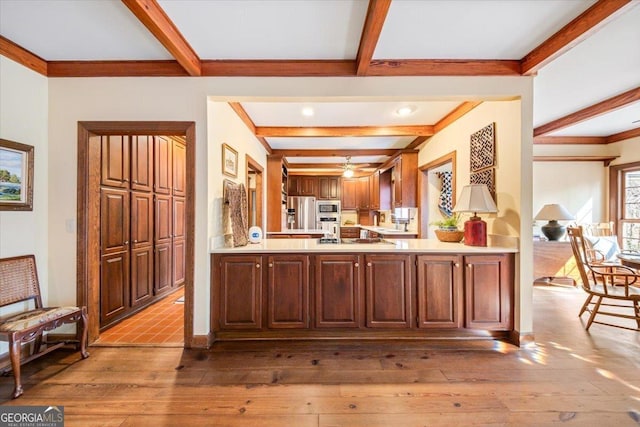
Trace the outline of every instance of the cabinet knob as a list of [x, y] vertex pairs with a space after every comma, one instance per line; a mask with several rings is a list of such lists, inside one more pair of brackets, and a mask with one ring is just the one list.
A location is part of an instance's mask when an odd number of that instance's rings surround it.
[[133, 243], [138, 243], [138, 241], [136, 240], [134, 240]]
[[367, 264], [368, 267], [371, 267], [372, 265], [371, 261], [370, 263], [369, 261]]
[[260, 264], [256, 264], [256, 268], [260, 268]]
[[129, 243], [128, 239], [127, 241], [124, 242], [124, 245], [128, 245]]
[[358, 268], [359, 267], [359, 263], [355, 262], [357, 263], [354, 263], [354, 267]]
[[273, 267], [273, 263], [269, 263], [268, 265], [269, 267]]
[[472, 268], [472, 264], [470, 263], [468, 263], [467, 266], [468, 268]]
[[459, 263], [455, 263], [454, 265], [455, 267], [459, 267], [461, 265]]
[[137, 180], [133, 180], [134, 185], [135, 184], [138, 184], [138, 181]]

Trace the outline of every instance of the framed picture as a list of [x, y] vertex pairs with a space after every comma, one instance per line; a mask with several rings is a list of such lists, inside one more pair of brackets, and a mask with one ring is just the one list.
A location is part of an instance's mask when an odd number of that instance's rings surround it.
[[470, 172], [476, 172], [495, 165], [495, 123], [490, 123], [490, 124], [472, 134], [470, 138]]
[[222, 170], [224, 174], [232, 177], [236, 178], [238, 173], [238, 154], [236, 150], [235, 150], [225, 143], [222, 143]]
[[33, 179], [34, 157], [34, 147], [29, 145], [19, 143], [7, 140], [0, 139], [0, 211], [29, 211], [33, 209]]

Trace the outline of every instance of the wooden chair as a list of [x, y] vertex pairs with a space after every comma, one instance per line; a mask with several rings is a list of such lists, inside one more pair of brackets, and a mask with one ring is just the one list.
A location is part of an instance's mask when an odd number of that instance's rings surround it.
[[[583, 284], [583, 288], [588, 295], [579, 313], [579, 318], [586, 310], [591, 313], [586, 326], [586, 331], [594, 323], [640, 331], [640, 281], [640, 276], [631, 269], [623, 266], [614, 266], [607, 264], [596, 264], [589, 262], [588, 253], [581, 227], [568, 227], [567, 230], [576, 262]], [[596, 315], [602, 315], [635, 320], [637, 327], [633, 328], [599, 321], [596, 320]], [[604, 311], [603, 307], [632, 308], [634, 314], [630, 315], [620, 311]]]
[[[0, 340], [8, 342], [10, 359], [15, 383], [13, 398], [19, 397], [23, 392], [21, 381], [21, 365], [61, 347], [67, 342], [43, 343], [43, 333], [68, 323], [77, 323], [78, 327], [77, 333], [80, 352], [83, 359], [88, 357], [87, 346], [87, 316], [85, 307], [43, 307], [36, 269], [35, 259], [33, 255], [0, 259], [0, 307], [15, 305], [19, 311], [0, 319]], [[31, 344], [32, 348], [27, 353], [26, 357], [22, 358], [23, 344]], [[8, 366], [4, 371], [9, 371]]]

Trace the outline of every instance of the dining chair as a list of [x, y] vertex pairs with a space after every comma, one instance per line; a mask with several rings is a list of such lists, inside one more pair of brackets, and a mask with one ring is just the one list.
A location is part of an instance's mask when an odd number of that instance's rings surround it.
[[[583, 283], [583, 290], [587, 293], [587, 297], [579, 313], [580, 318], [586, 310], [591, 313], [585, 328], [587, 331], [594, 323], [638, 331], [640, 331], [640, 276], [631, 269], [625, 266], [589, 262], [588, 251], [585, 242], [582, 227], [568, 227], [567, 231], [576, 263]], [[608, 316], [633, 320], [637, 323], [635, 328], [622, 325], [609, 323], [596, 320], [596, 315]], [[633, 314], [626, 314], [622, 309], [633, 308]]]

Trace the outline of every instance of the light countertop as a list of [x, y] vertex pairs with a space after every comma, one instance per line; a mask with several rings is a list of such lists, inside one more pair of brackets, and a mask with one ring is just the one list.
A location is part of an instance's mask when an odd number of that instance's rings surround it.
[[419, 233], [416, 231], [406, 231], [406, 232], [402, 229], [400, 230], [390, 227], [371, 226], [365, 225], [358, 226], [362, 229], [372, 231], [384, 236], [385, 235], [398, 235], [415, 236]]
[[318, 229], [289, 229], [278, 232], [272, 232], [270, 231], [266, 233], [268, 234], [278, 235], [301, 234], [323, 234], [327, 231], [326, 230]]
[[451, 243], [441, 242], [436, 239], [403, 239], [391, 238], [386, 240], [391, 243], [337, 244], [320, 244], [317, 239], [263, 239], [261, 243], [232, 248], [213, 248], [210, 253], [227, 254], [252, 253], [334, 253], [338, 252], [349, 253], [377, 252], [382, 253], [386, 252], [427, 253], [485, 254], [500, 253], [518, 253], [517, 247], [498, 246], [484, 247], [469, 246], [459, 243]]

